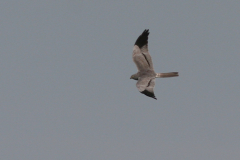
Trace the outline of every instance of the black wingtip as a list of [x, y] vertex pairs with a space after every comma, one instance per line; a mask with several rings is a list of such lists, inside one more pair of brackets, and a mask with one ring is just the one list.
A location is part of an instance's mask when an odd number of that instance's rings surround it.
[[135, 45], [136, 45], [140, 48], [141, 48], [145, 45], [149, 43], [148, 42], [149, 29], [145, 29], [143, 32], [138, 38], [135, 43]]
[[154, 94], [153, 92], [150, 92], [146, 90], [145, 90], [140, 93], [144, 94], [149, 97], [153, 98], [157, 100], [157, 99]]

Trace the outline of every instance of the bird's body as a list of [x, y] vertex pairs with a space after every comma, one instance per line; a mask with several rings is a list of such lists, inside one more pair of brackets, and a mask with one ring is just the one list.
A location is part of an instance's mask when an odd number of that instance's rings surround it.
[[132, 56], [133, 60], [136, 65], [138, 69], [138, 71], [137, 73], [132, 75], [130, 79], [133, 79], [138, 81], [136, 85], [140, 93], [145, 94], [145, 95], [153, 98], [156, 99], [153, 89], [155, 85], [155, 78], [175, 77], [178, 76], [178, 72], [162, 73], [155, 73], [153, 66], [152, 59], [148, 51], [148, 40], [149, 30], [144, 30], [142, 34], [137, 39], [133, 48], [133, 52]]

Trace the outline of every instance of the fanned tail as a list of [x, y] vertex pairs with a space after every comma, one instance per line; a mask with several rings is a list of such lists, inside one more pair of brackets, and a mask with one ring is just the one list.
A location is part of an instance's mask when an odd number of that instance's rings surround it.
[[156, 74], [156, 78], [164, 78], [175, 77], [179, 76], [178, 73], [179, 72], [170, 72], [168, 73], [158, 73]]

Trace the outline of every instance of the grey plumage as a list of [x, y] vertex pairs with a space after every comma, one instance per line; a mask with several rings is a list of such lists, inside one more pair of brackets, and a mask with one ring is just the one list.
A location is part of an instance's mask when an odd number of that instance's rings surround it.
[[136, 65], [138, 69], [138, 72], [130, 77], [130, 79], [133, 79], [138, 81], [136, 85], [140, 93], [145, 94], [145, 95], [155, 99], [157, 99], [154, 94], [155, 78], [159, 78], [174, 77], [178, 76], [178, 72], [162, 73], [155, 73], [153, 66], [152, 59], [148, 51], [148, 40], [149, 30], [144, 30], [142, 34], [137, 39], [133, 48], [133, 52], [132, 56], [133, 60]]
[[179, 72], [172, 72], [168, 73], [158, 73], [156, 74], [156, 78], [166, 78], [179, 76], [178, 73]]

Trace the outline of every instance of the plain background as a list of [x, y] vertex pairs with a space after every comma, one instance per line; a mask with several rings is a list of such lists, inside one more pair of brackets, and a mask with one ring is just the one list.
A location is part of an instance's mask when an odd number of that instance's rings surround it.
[[[129, 0], [115, 1], [105, 0], [101, 1], [67, 0], [1, 0], [0, 5], [0, 137], [0, 160], [73, 160], [77, 159], [86, 160], [154, 160], [158, 159], [169, 160], [240, 160], [240, 62], [240, 0], [161, 0], [157, 1]], [[180, 76], [176, 78], [156, 79], [155, 93], [157, 101], [138, 92], [135, 81], [129, 79], [131, 75], [138, 71], [132, 60], [132, 48], [138, 36], [142, 33], [144, 29], [150, 29], [149, 42], [149, 50], [153, 60], [155, 72], [165, 72], [178, 71]]]

